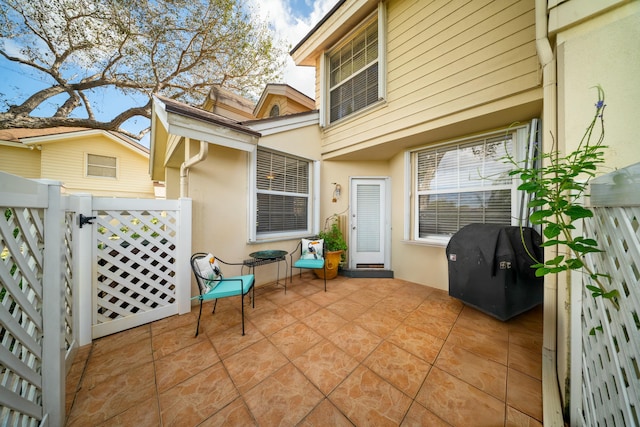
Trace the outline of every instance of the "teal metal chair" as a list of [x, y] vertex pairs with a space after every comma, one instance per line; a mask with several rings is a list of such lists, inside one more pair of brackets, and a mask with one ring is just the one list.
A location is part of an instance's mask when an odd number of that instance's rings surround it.
[[[322, 239], [312, 238], [305, 238], [300, 241], [296, 247], [290, 254], [290, 279], [292, 282], [293, 268], [298, 268], [301, 276], [302, 269], [324, 269], [324, 289], [326, 293], [326, 264], [324, 256], [325, 250], [324, 242]], [[293, 260], [293, 256], [299, 256], [298, 260]]]
[[238, 265], [242, 266], [242, 263], [230, 263], [207, 253], [199, 252], [191, 256], [191, 264], [192, 270], [199, 288], [200, 294], [192, 298], [200, 300], [200, 306], [196, 332], [195, 335], [197, 337], [199, 333], [199, 327], [202, 310], [202, 305], [204, 301], [214, 300], [214, 304], [212, 312], [214, 314], [218, 298], [237, 296], [241, 296], [242, 326], [242, 335], [245, 335], [244, 314], [244, 296], [251, 292], [252, 307], [255, 307], [254, 275], [250, 274], [231, 277], [224, 276], [221, 271], [220, 264], [227, 265]]

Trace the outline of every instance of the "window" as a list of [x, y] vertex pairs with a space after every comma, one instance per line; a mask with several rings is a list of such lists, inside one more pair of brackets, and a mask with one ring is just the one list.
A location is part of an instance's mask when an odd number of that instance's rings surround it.
[[383, 33], [379, 28], [380, 17], [384, 17], [384, 4], [381, 4], [378, 14], [368, 20], [350, 37], [327, 54], [327, 65], [328, 115], [330, 124], [375, 103], [384, 96], [380, 77], [383, 73], [382, 50], [378, 46], [384, 46], [380, 37]]
[[87, 154], [87, 164], [86, 175], [93, 177], [102, 177], [117, 178], [117, 161], [116, 157], [104, 156], [101, 155]]
[[279, 109], [279, 105], [275, 104], [277, 105], [273, 105], [270, 111], [269, 116], [270, 117], [278, 117], [280, 113]]
[[514, 155], [514, 134], [502, 135], [497, 137], [481, 139], [421, 150], [414, 153], [415, 179], [417, 202], [417, 237], [421, 239], [433, 237], [449, 237], [466, 225], [473, 223], [483, 223], [500, 224], [507, 226], [512, 224], [512, 202], [515, 192], [509, 172], [511, 168], [503, 159], [506, 154]]
[[256, 203], [256, 231], [258, 235], [293, 232], [308, 232], [309, 227], [310, 185], [310, 162], [290, 156], [258, 148], [257, 152], [256, 185], [257, 198]]

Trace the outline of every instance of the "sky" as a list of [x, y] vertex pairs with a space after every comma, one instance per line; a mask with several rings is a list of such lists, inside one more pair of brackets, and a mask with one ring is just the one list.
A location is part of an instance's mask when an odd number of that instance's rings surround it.
[[[267, 22], [274, 32], [276, 42], [288, 52], [308, 33], [335, 4], [339, 0], [244, 0], [245, 4], [249, 5], [259, 18]], [[20, 102], [36, 91], [50, 85], [43, 83], [45, 77], [0, 57], [0, 101], [6, 101], [13, 105]], [[311, 67], [296, 67], [291, 57], [287, 55], [287, 59], [283, 75], [283, 82], [314, 99], [315, 91], [315, 70]], [[122, 109], [122, 105], [141, 105], [141, 103], [131, 98], [113, 98], [121, 95], [106, 92], [91, 101], [98, 115], [102, 111], [105, 119], [111, 119]], [[137, 132], [148, 125], [148, 120], [139, 117], [136, 122], [128, 121], [124, 127], [133, 132]], [[148, 147], [148, 137], [140, 142]], [[2, 102], [0, 106], [2, 110], [6, 108]]]

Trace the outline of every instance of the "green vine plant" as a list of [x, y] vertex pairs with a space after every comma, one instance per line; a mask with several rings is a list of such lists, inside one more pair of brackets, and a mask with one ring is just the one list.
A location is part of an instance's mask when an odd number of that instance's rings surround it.
[[536, 154], [533, 164], [538, 164], [537, 168], [523, 167], [509, 154], [505, 160], [514, 166], [510, 176], [519, 176], [522, 182], [518, 189], [529, 193], [531, 197], [528, 207], [533, 211], [528, 218], [533, 225], [540, 225], [545, 238], [542, 247], [560, 246], [567, 249], [553, 258], [542, 262], [536, 259], [529, 253], [535, 263], [532, 267], [538, 277], [570, 270], [583, 270], [592, 279], [595, 285], [586, 285], [593, 297], [602, 297], [610, 301], [615, 308], [619, 309], [618, 299], [619, 292], [606, 286], [604, 281], [610, 282], [610, 276], [594, 270], [583, 261], [589, 253], [603, 252], [598, 246], [598, 242], [594, 239], [583, 236], [575, 236], [575, 223], [584, 219], [593, 217], [593, 212], [580, 203], [587, 195], [589, 180], [597, 174], [599, 166], [604, 163], [604, 108], [604, 91], [598, 86], [598, 99], [594, 116], [587, 128], [576, 150], [564, 156], [556, 149], [546, 153], [541, 150]]

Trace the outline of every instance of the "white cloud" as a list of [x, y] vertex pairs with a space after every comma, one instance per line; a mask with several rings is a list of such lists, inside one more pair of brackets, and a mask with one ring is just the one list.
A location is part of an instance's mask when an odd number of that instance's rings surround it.
[[[304, 38], [308, 33], [336, 3], [337, 0], [319, 0], [312, 2], [314, 8], [307, 16], [301, 16], [300, 12], [292, 9], [290, 0], [251, 0], [250, 5], [261, 20], [265, 21], [274, 29], [277, 42], [288, 51]], [[299, 67], [295, 65], [291, 57], [287, 56], [286, 66], [283, 74], [284, 82], [310, 97], [315, 99], [315, 70], [311, 67]]]

